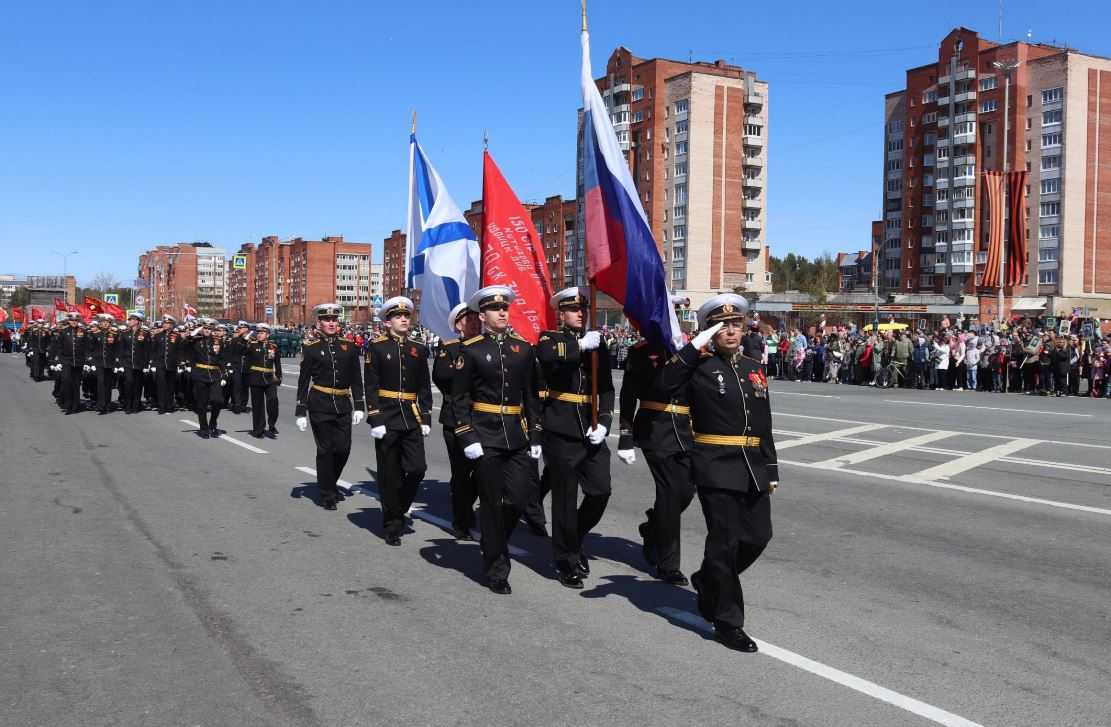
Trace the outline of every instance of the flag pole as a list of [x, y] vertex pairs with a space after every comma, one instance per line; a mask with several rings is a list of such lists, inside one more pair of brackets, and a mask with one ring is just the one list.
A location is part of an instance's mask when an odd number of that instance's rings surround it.
[[[598, 427], [598, 351], [597, 348], [591, 358], [591, 390], [590, 394], [591, 406], [591, 417], [592, 429]], [[597, 307], [596, 302], [596, 287], [593, 280], [590, 280], [589, 319], [590, 326], [596, 326]], [[584, 34], [588, 30], [586, 8], [586, 0], [580, 0], [582, 9], [581, 20], [581, 30]]]

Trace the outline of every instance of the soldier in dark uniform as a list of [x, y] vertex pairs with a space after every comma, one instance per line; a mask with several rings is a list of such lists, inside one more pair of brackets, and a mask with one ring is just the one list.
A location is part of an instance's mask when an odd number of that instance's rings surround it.
[[367, 345], [364, 360], [364, 382], [371, 435], [374, 441], [386, 544], [398, 547], [405, 524], [405, 515], [411, 506], [427, 468], [423, 440], [430, 432], [432, 398], [426, 346], [408, 338], [414, 303], [402, 295], [385, 301], [379, 315], [386, 323], [388, 335], [376, 337]]
[[194, 393], [195, 411], [197, 415], [199, 427], [199, 436], [204, 439], [219, 437], [218, 420], [223, 404], [222, 386], [226, 383], [227, 367], [229, 352], [225, 341], [217, 333], [219, 326], [214, 320], [207, 318], [201, 321], [201, 325], [194, 329], [189, 338], [189, 348], [192, 358], [190, 377]]
[[183, 341], [180, 335], [174, 329], [177, 320], [167, 314], [162, 320], [160, 331], [153, 334], [150, 340], [150, 365], [154, 377], [157, 394], [157, 405], [159, 414], [172, 413], [175, 409], [175, 391]]
[[128, 328], [120, 337], [117, 354], [119, 365], [123, 370], [124, 389], [121, 404], [127, 414], [138, 413], [142, 407], [142, 391], [145, 373], [149, 366], [150, 355], [149, 344], [149, 333], [142, 328], [144, 317], [142, 313], [135, 312], [129, 315], [127, 321]]
[[449, 315], [449, 325], [459, 334], [458, 338], [440, 341], [435, 356], [432, 369], [432, 379], [441, 392], [443, 400], [438, 421], [443, 427], [443, 436], [449, 459], [451, 474], [450, 484], [452, 504], [452, 536], [459, 540], [468, 541], [472, 540], [470, 533], [475, 524], [474, 506], [479, 497], [475, 477], [475, 462], [465, 457], [454, 431], [457, 424], [452, 403], [452, 386], [456, 363], [459, 359], [462, 341], [475, 337], [482, 331], [479, 315], [464, 302], [454, 307]]
[[31, 366], [31, 376], [36, 381], [44, 381], [46, 374], [45, 368], [49, 363], [48, 358], [50, 349], [51, 331], [40, 321], [35, 321], [32, 326], [30, 338], [27, 348]]
[[261, 438], [265, 435], [274, 440], [277, 435], [276, 422], [279, 414], [278, 399], [278, 388], [281, 384], [282, 370], [276, 345], [269, 340], [271, 325], [264, 323], [256, 325], [256, 331], [252, 337], [249, 331], [244, 338], [247, 342], [245, 358], [246, 382], [250, 390], [252, 421], [252, 430], [248, 433], [255, 438]]
[[[778, 470], [766, 375], [760, 362], [746, 357], [740, 352], [747, 302], [743, 297], [730, 293], [715, 296], [701, 306], [697, 314], [702, 332], [670, 359], [661, 376], [661, 391], [671, 398], [685, 393], [689, 404], [694, 444], [691, 457], [693, 473], [708, 530], [702, 566], [690, 579], [698, 595], [698, 607], [702, 616], [713, 623], [717, 639], [729, 648], [754, 653], [758, 647], [744, 631], [744, 602], [739, 576], [760, 556], [772, 536], [770, 493], [778, 484]], [[712, 354], [700, 350], [711, 341], [714, 345]]]
[[81, 381], [83, 369], [86, 365], [86, 333], [81, 327], [81, 319], [77, 313], [68, 313], [65, 326], [54, 336], [52, 359], [59, 377], [61, 401], [62, 407], [67, 415], [78, 413], [81, 409]]
[[333, 302], [316, 306], [312, 311], [317, 319], [318, 339], [304, 342], [297, 389], [296, 420], [298, 429], [303, 432], [311, 423], [316, 446], [316, 465], [318, 489], [325, 509], [334, 511], [339, 494], [337, 482], [350, 455], [352, 427], [363, 421], [365, 408], [359, 352], [355, 344], [341, 337], [339, 319], [343, 307]]
[[[611, 493], [610, 456], [606, 436], [611, 425], [615, 398], [607, 346], [597, 331], [585, 331], [585, 313], [589, 292], [584, 288], [568, 288], [554, 295], [550, 303], [560, 312], [561, 326], [558, 330], [542, 332], [537, 345], [537, 355], [547, 387], [542, 419], [544, 463], [551, 490], [553, 552], [559, 581], [566, 587], [579, 589], [583, 587], [582, 577], [590, 572], [587, 559], [581, 550], [585, 537], [601, 520]], [[591, 379], [595, 355], [597, 378], [597, 426], [592, 425]], [[582, 503], [577, 502], [580, 483], [583, 491]]]
[[515, 293], [506, 286], [488, 286], [475, 293], [468, 302], [471, 309], [480, 312], [486, 329], [485, 333], [464, 341], [457, 361], [452, 387], [452, 404], [457, 423], [455, 434], [465, 456], [477, 461], [476, 474], [479, 489], [481, 542], [485, 572], [491, 591], [497, 594], [510, 594], [508, 540], [529, 498], [529, 457], [537, 459], [541, 456], [538, 401], [533, 346], [525, 339], [508, 333], [509, 308]]
[[[693, 499], [695, 490], [691, 466], [692, 439], [689, 420], [690, 409], [683, 389], [673, 396], [667, 396], [660, 388], [660, 376], [668, 360], [668, 352], [643, 339], [629, 349], [620, 397], [620, 433], [617, 456], [628, 465], [636, 460], [634, 444], [641, 449], [655, 483], [655, 499], [653, 507], [646, 511], [647, 521], [638, 527], [643, 540], [642, 553], [660, 580], [676, 585], [687, 585], [688, 581], [680, 569], [680, 534], [681, 516]], [[672, 296], [672, 302], [677, 308], [685, 303], [685, 297]]]
[[87, 361], [91, 377], [96, 408], [99, 415], [104, 415], [109, 412], [115, 381], [117, 333], [113, 325], [114, 319], [110, 314], [101, 313], [96, 316], [96, 327], [88, 333], [86, 339]]
[[229, 407], [234, 414], [241, 414], [247, 407], [249, 391], [246, 362], [247, 350], [249, 343], [250, 325], [245, 321], [238, 321], [233, 337], [228, 341], [229, 353], [230, 385], [230, 396], [225, 398], [225, 405]]

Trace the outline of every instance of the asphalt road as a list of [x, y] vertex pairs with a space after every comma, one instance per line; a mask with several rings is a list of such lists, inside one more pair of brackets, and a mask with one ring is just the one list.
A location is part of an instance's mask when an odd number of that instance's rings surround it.
[[[553, 579], [549, 541], [517, 530], [512, 596], [497, 597], [483, 587], [478, 544], [455, 542], [441, 527], [449, 516], [446, 457], [438, 430], [426, 441], [430, 468], [402, 548], [383, 545], [369, 430], [362, 424], [344, 479], [360, 487], [332, 514], [313, 504], [313, 438], [293, 426], [293, 388], [282, 388], [278, 441], [249, 439], [249, 416], [222, 415], [223, 442], [197, 439], [190, 413], [62, 417], [46, 383], [31, 383], [21, 358], [3, 356], [0, 373], [0, 725], [338, 725], [342, 724], [493, 725], [1090, 725], [1110, 723], [1111, 643], [1111, 402], [772, 382], [772, 397], [783, 482], [773, 497], [774, 539], [745, 577], [749, 633], [761, 642], [761, 654], [738, 654], [719, 646], [696, 614], [693, 592], [654, 581], [641, 561], [636, 527], [654, 492], [646, 465], [613, 463], [614, 495], [597, 533], [587, 541], [593, 568], [584, 591], [565, 590]], [[705, 527], [696, 504], [684, 517], [683, 570], [696, 570]]]

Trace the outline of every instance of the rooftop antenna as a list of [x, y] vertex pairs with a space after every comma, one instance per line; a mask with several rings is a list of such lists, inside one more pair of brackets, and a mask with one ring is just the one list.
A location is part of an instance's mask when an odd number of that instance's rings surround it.
[[1004, 0], [999, 0], [998, 5], [998, 39], [1001, 44], [1004, 40], [1004, 33], [1003, 29], [1004, 25]]
[[1032, 43], [1032, 33], [1033, 33], [1032, 29], [1028, 29], [1027, 34], [1026, 32], [1027, 41], [1028, 43]]

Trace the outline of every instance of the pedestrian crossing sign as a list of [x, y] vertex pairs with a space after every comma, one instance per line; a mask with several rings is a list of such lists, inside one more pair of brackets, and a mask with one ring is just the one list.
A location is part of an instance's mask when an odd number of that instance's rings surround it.
[[233, 256], [232, 260], [233, 262], [233, 269], [240, 270], [245, 270], [246, 266], [246, 255], [238, 254]]
[[103, 299], [104, 303], [109, 303], [115, 305], [119, 304], [118, 294], [104, 294]]

